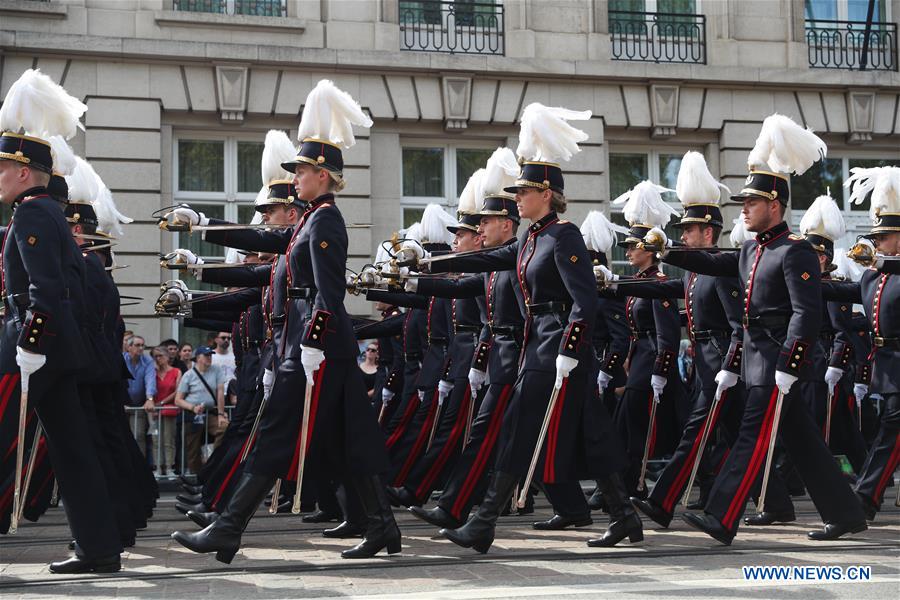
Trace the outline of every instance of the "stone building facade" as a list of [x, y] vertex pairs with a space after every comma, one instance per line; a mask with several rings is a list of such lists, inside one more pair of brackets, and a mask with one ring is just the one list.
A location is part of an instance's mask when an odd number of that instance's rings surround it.
[[[564, 167], [570, 219], [578, 223], [591, 208], [616, 213], [609, 200], [647, 176], [673, 187], [679, 158], [687, 150], [703, 151], [713, 173], [736, 191], [746, 177], [746, 158], [765, 116], [778, 111], [815, 130], [829, 143], [829, 161], [794, 184], [794, 223], [814, 196], [829, 190], [842, 203], [852, 229], [864, 228], [868, 213], [847, 206], [840, 185], [852, 165], [900, 164], [900, 75], [897, 70], [896, 23], [900, 15], [900, 0], [876, 0], [865, 71], [853, 44], [863, 36], [859, 19], [859, 0], [507, 0], [496, 4], [391, 0], [0, 0], [0, 95], [28, 67], [40, 68], [88, 104], [84, 133], [73, 140], [75, 151], [89, 159], [110, 187], [122, 211], [136, 219], [117, 248], [119, 262], [131, 266], [115, 273], [124, 293], [145, 299], [125, 309], [129, 326], [154, 341], [174, 334], [173, 323], [152, 316], [159, 283], [171, 276], [158, 268], [158, 253], [180, 244], [209, 255], [220, 252], [197, 239], [160, 232], [150, 213], [183, 200], [212, 214], [246, 220], [260, 185], [258, 159], [265, 131], [278, 127], [294, 134], [307, 92], [324, 76], [352, 94], [375, 120], [372, 128], [358, 131], [358, 144], [345, 155], [347, 186], [340, 204], [349, 222], [372, 224], [350, 232], [351, 268], [364, 265], [380, 241], [415, 218], [427, 201], [452, 207], [468, 175], [497, 145], [515, 146], [519, 111], [532, 101], [593, 111], [582, 152]], [[812, 18], [826, 18], [825, 31], [841, 37], [834, 49], [810, 34], [819, 26]], [[348, 298], [350, 312], [366, 315], [372, 309], [358, 298]]]

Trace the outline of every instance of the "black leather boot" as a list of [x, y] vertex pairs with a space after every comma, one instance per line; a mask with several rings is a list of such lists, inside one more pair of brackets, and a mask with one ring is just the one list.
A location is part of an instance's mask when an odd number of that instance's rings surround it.
[[230, 564], [240, 545], [242, 533], [271, 488], [274, 482], [274, 477], [253, 474], [245, 472], [235, 489], [227, 507], [215, 522], [199, 532], [189, 533], [178, 531], [174, 532], [171, 537], [180, 544], [197, 553], [205, 553], [216, 552], [216, 559], [223, 563]]
[[642, 522], [629, 501], [623, 480], [619, 474], [614, 474], [601, 481], [601, 491], [609, 506], [610, 524], [606, 532], [598, 539], [588, 540], [587, 545], [591, 547], [609, 547], [614, 546], [627, 537], [632, 544], [643, 540]]
[[483, 554], [487, 552], [492, 544], [494, 539], [495, 524], [502, 510], [509, 502], [519, 478], [510, 474], [495, 471], [493, 477], [483, 500], [475, 514], [462, 527], [455, 529], [441, 529], [440, 534], [461, 547], [474, 549], [478, 552]]
[[341, 553], [342, 558], [350, 559], [365, 558], [371, 558], [383, 549], [387, 550], [388, 554], [395, 554], [401, 552], [401, 533], [395, 521], [390, 503], [385, 492], [385, 488], [378, 475], [354, 478], [350, 484], [356, 489], [365, 511], [367, 518], [367, 527], [363, 540], [356, 546]]
[[120, 556], [119, 554], [95, 559], [89, 559], [84, 557], [74, 556], [66, 560], [57, 562], [50, 563], [49, 568], [50, 572], [57, 574], [77, 574], [94, 572], [97, 573], [109, 573], [118, 572], [121, 568]]
[[416, 506], [409, 507], [409, 512], [418, 518], [424, 521], [441, 528], [452, 529], [457, 528], [463, 525], [463, 521], [457, 519], [451, 514], [440, 506], [430, 509], [426, 509]]
[[597, 486], [587, 501], [589, 508], [593, 511], [597, 511], [608, 512], [608, 506], [603, 496], [601, 489], [601, 485], [599, 481], [597, 481]]
[[215, 512], [200, 512], [188, 511], [187, 516], [189, 519], [202, 528], [206, 528], [217, 520], [219, 516], [219, 514]]
[[327, 538], [345, 539], [362, 537], [366, 532], [367, 528], [365, 524], [361, 523], [355, 523], [345, 520], [336, 527], [323, 530], [322, 535]]
[[342, 515], [335, 512], [321, 510], [317, 510], [309, 515], [302, 516], [301, 521], [305, 523], [322, 523], [335, 521], [339, 521]]

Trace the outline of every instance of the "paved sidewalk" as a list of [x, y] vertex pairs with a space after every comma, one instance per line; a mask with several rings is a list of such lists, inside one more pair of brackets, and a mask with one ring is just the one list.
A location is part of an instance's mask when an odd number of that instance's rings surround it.
[[[806, 532], [820, 523], [808, 499], [797, 501], [798, 523], [755, 529], [744, 527], [731, 547], [724, 547], [675, 519], [670, 530], [657, 530], [645, 519], [646, 535], [644, 543], [603, 550], [587, 548], [585, 541], [601, 533], [607, 517], [596, 512], [594, 527], [558, 532], [535, 532], [530, 522], [551, 515], [546, 501], [539, 496], [536, 515], [502, 518], [496, 541], [489, 554], [482, 556], [436, 537], [436, 530], [398, 509], [397, 514], [404, 536], [403, 555], [360, 561], [342, 561], [338, 551], [351, 545], [350, 541], [323, 539], [320, 528], [301, 523], [297, 516], [258, 514], [246, 532], [244, 547], [229, 567], [217, 562], [212, 555], [195, 555], [168, 539], [175, 528], [194, 529], [193, 525], [174, 510], [174, 493], [168, 493], [161, 501], [148, 529], [139, 533], [138, 542], [124, 557], [121, 574], [56, 577], [47, 571], [47, 562], [65, 557], [68, 536], [62, 509], [52, 509], [38, 524], [24, 523], [17, 535], [0, 537], [0, 591], [4, 599], [69, 597], [102, 598], [329, 598], [362, 596], [371, 599], [440, 598], [454, 599], [595, 597], [599, 596], [736, 598], [900, 598], [900, 509], [893, 507], [893, 487], [888, 505], [868, 531], [837, 542], [816, 543], [806, 540]], [[747, 565], [872, 567], [869, 581], [745, 581], [741, 567]]]

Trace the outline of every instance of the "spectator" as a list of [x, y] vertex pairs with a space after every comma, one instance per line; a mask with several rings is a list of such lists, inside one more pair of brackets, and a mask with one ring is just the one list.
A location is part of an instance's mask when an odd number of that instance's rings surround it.
[[201, 346], [194, 353], [194, 367], [185, 373], [178, 386], [175, 401], [176, 405], [194, 415], [193, 424], [185, 420], [186, 434], [186, 443], [185, 452], [188, 469], [196, 474], [202, 466], [201, 448], [207, 436], [216, 436], [217, 442], [221, 440], [221, 436], [228, 424], [224, 407], [224, 386], [226, 382], [221, 370], [211, 364], [213, 352], [209, 347]]
[[152, 359], [144, 354], [145, 340], [139, 336], [131, 336], [126, 342], [127, 349], [124, 353], [125, 363], [132, 377], [128, 382], [129, 407], [143, 407], [144, 411], [131, 411], [129, 422], [134, 436], [142, 453], [146, 454], [146, 437], [148, 425], [148, 415], [154, 411], [154, 399], [156, 395], [156, 373]]
[[159, 346], [163, 347], [166, 349], [168, 356], [170, 365], [180, 370], [182, 373], [187, 370], [184, 364], [179, 357], [179, 346], [177, 341], [173, 339], [168, 339], [160, 342]]
[[176, 418], [180, 411], [175, 404], [175, 395], [182, 376], [181, 371], [170, 364], [168, 347], [162, 344], [152, 350], [151, 354], [155, 364], [157, 393], [156, 398], [158, 435], [153, 438], [153, 452], [158, 462], [160, 475], [167, 475], [169, 480], [175, 480], [175, 446]]
[[236, 367], [235, 358], [231, 348], [232, 335], [231, 332], [219, 332], [214, 339], [215, 343], [215, 351], [212, 357], [212, 364], [217, 367], [222, 371], [226, 381], [230, 380], [234, 375]]
[[189, 343], [183, 343], [179, 350], [179, 359], [183, 366], [182, 370], [182, 374], [193, 367], [193, 346]]
[[364, 360], [359, 366], [363, 374], [363, 378], [366, 386], [368, 396], [371, 400], [374, 391], [377, 369], [378, 371], [378, 361], [379, 353], [377, 343], [371, 342], [365, 345]]
[[128, 349], [128, 341], [134, 334], [134, 332], [130, 330], [125, 330], [123, 334], [122, 341], [122, 351], [127, 353]]
[[238, 383], [236, 378], [232, 378], [226, 386], [226, 404], [229, 406], [235, 406], [237, 402]]

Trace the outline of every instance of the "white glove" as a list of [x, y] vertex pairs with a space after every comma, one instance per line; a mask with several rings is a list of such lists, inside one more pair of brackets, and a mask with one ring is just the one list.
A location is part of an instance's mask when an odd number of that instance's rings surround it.
[[418, 278], [410, 278], [405, 280], [404, 287], [405, 291], [412, 293], [416, 293], [418, 285]]
[[722, 369], [715, 375], [715, 380], [718, 385], [714, 395], [717, 400], [725, 391], [736, 385], [739, 379], [738, 375], [728, 370]]
[[420, 403], [424, 401], [425, 396], [426, 392], [425, 390], [418, 390], [417, 393], [419, 400]]
[[264, 398], [268, 398], [272, 390], [275, 378], [274, 373], [271, 369], [265, 369], [263, 375], [262, 382], [264, 394]]
[[195, 255], [192, 251], [185, 249], [177, 249], [172, 252], [173, 264], [186, 264], [190, 265], [197, 264], [204, 264], [204, 261], [199, 257]]
[[609, 268], [603, 265], [596, 265], [593, 267], [594, 275], [598, 282], [604, 281], [607, 282], [611, 282], [615, 281], [619, 279], [618, 275], [611, 272]]
[[554, 387], [560, 390], [563, 380], [568, 377], [572, 370], [576, 368], [579, 362], [578, 359], [573, 358], [562, 355], [558, 355], [555, 362], [556, 372], [556, 377]]
[[425, 257], [425, 252], [421, 245], [415, 241], [407, 240], [401, 244], [401, 247], [397, 257], [398, 262], [418, 261]]
[[658, 402], [662, 395], [665, 387], [667, 383], [667, 378], [659, 375], [653, 374], [651, 377], [651, 385], [653, 392], [654, 397], [654, 401]]
[[380, 274], [376, 267], [371, 265], [364, 268], [359, 275], [358, 280], [361, 287], [372, 287], [380, 281]]
[[454, 388], [454, 383], [450, 381], [444, 380], [440, 380], [438, 384], [438, 390], [439, 398], [443, 398], [448, 396]]
[[395, 393], [388, 389], [384, 388], [382, 390], [382, 398], [383, 404], [387, 405], [391, 402], [395, 395]]
[[31, 352], [17, 346], [16, 349], [16, 364], [20, 367], [21, 375], [21, 385], [23, 393], [28, 391], [28, 377], [43, 367], [46, 362], [46, 355]]
[[868, 393], [868, 385], [861, 383], [854, 383], [853, 389], [856, 400], [857, 405], [861, 404], [862, 400]]
[[612, 375], [611, 375], [601, 370], [598, 372], [597, 383], [601, 396], [603, 394], [608, 385], [612, 379]]
[[469, 383], [473, 393], [473, 395], [477, 393], [479, 389], [483, 386], [486, 380], [486, 372], [471, 367], [468, 376]]
[[775, 383], [779, 390], [785, 395], [789, 394], [791, 388], [798, 379], [798, 377], [791, 374], [776, 370], [775, 375]]
[[314, 374], [325, 359], [325, 355], [324, 351], [310, 347], [301, 345], [301, 363], [305, 372], [308, 384], [313, 386], [314, 380]]
[[837, 385], [844, 374], [843, 370], [833, 366], [829, 366], [826, 371], [824, 379], [830, 389], [832, 389], [837, 386]]
[[166, 216], [170, 224], [185, 224], [193, 226], [204, 226], [208, 224], [209, 220], [203, 213], [199, 213], [191, 208], [181, 207], [175, 209]]

